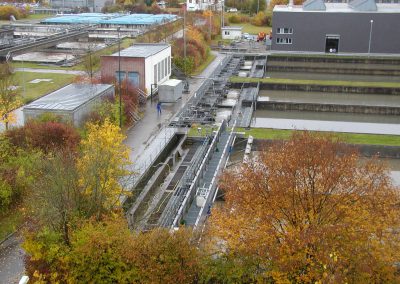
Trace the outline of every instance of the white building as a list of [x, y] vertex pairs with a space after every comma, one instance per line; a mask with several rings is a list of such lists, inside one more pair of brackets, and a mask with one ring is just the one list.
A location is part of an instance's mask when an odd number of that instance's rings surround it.
[[220, 11], [222, 6], [222, 1], [220, 0], [186, 0], [186, 3], [187, 11], [196, 11], [207, 10], [211, 9], [212, 10], [216, 10]]
[[155, 88], [155, 84], [159, 85], [165, 81], [169, 80], [171, 72], [171, 47], [169, 44], [161, 43], [146, 43], [142, 44], [136, 44], [126, 49], [120, 51], [120, 68], [119, 65], [119, 53], [117, 52], [111, 55], [101, 57], [101, 76], [105, 79], [118, 79], [118, 75], [123, 80], [128, 80], [131, 84], [145, 92], [146, 94], [150, 94], [152, 87]]
[[227, 39], [232, 40], [241, 39], [242, 35], [242, 30], [243, 28], [239, 26], [226, 26], [221, 28], [222, 39]]

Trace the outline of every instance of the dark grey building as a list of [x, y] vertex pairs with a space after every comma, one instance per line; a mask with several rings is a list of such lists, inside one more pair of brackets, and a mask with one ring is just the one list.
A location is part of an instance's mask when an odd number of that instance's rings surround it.
[[282, 5], [274, 7], [273, 14], [273, 33], [272, 50], [277, 51], [325, 52], [356, 53], [389, 53], [393, 54], [400, 53], [400, 4], [390, 3], [377, 3], [373, 0], [355, 0], [348, 3], [325, 3], [321, 0], [308, 0], [302, 6]]

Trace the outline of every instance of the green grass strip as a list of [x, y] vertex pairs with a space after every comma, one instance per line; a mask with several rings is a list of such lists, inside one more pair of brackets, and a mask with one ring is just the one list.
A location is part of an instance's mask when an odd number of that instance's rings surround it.
[[[400, 146], [400, 135], [389, 135], [367, 134], [350, 133], [346, 133], [330, 132], [341, 140], [346, 143], [353, 144], [377, 145], [396, 146]], [[236, 132], [244, 132], [246, 137], [250, 135], [257, 139], [286, 140], [290, 138], [294, 130], [282, 130], [276, 129], [256, 128], [252, 128], [248, 130], [244, 128], [236, 128]], [[317, 133], [324, 134], [329, 132], [315, 132]]]
[[293, 84], [300, 85], [312, 85], [333, 86], [358, 87], [384, 88], [400, 88], [400, 82], [371, 82], [349, 81], [345, 81], [323, 80], [298, 80], [282, 78], [251, 78], [234, 76], [229, 79], [233, 83], [240, 83], [251, 82], [255, 83], [260, 82], [260, 83], [279, 84], [284, 84], [289, 85]]

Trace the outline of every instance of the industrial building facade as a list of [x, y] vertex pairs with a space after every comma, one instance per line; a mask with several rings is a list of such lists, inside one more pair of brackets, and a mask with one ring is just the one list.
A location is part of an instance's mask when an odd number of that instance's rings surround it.
[[301, 6], [275, 6], [273, 13], [273, 32], [272, 51], [287, 51], [341, 53], [388, 53], [393, 54], [400, 53], [400, 4], [376, 4], [374, 0], [355, 0], [348, 3], [325, 3], [321, 0], [308, 0]]
[[[171, 46], [168, 44], [136, 44], [126, 49], [121, 50], [119, 59], [119, 53], [117, 52], [109, 56], [101, 56], [101, 76], [106, 80], [114, 79], [127, 80], [136, 87], [149, 94], [153, 86], [161, 84], [169, 79], [171, 72]], [[120, 63], [120, 70], [119, 67], [119, 61]]]

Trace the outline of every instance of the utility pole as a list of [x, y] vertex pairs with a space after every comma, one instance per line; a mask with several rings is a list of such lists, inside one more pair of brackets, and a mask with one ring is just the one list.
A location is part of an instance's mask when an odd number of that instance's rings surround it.
[[368, 52], [368, 56], [370, 56], [371, 48], [372, 33], [373, 25], [373, 21], [371, 18], [370, 23], [370, 30], [369, 41]]
[[259, 1], [261, 0], [258, 0], [257, 3], [257, 15], [259, 12]]
[[209, 13], [209, 37], [211, 41], [212, 29], [212, 21], [211, 23], [212, 19], [212, 11], [210, 8]]
[[186, 10], [187, 6], [185, 4], [184, 9], [184, 23], [183, 32], [184, 48], [184, 71], [186, 77], [186, 62], [187, 64], [186, 59]]
[[121, 57], [120, 53], [121, 49], [120, 44], [120, 27], [117, 28], [118, 34], [118, 77], [119, 101], [119, 125], [122, 130], [122, 101], [121, 82]]

